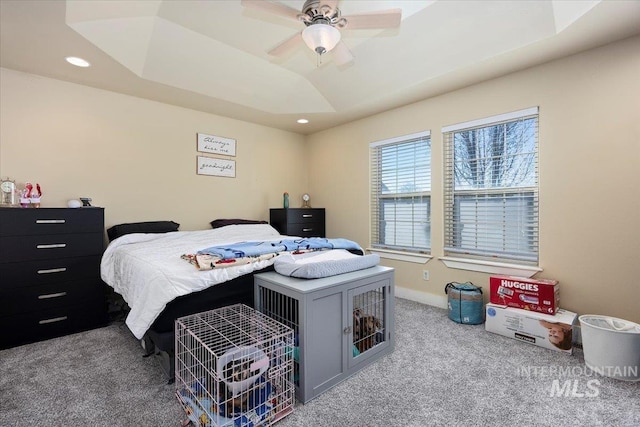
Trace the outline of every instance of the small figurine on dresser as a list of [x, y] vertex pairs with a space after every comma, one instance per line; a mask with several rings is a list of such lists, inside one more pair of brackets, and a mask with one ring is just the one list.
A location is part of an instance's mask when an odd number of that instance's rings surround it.
[[42, 192], [40, 185], [37, 182], [35, 189], [31, 183], [27, 182], [21, 194], [20, 203], [22, 207], [32, 207], [36, 208], [40, 207]]

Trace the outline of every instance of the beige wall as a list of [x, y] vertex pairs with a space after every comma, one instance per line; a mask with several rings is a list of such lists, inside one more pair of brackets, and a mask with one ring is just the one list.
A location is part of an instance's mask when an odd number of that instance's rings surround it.
[[[105, 207], [106, 226], [124, 222], [156, 220], [173, 220], [180, 223], [183, 230], [208, 228], [208, 221], [218, 218], [237, 217], [268, 220], [268, 208], [282, 206], [282, 193], [287, 190], [296, 199], [307, 190], [307, 173], [301, 161], [305, 148], [303, 136], [249, 123], [87, 87], [1, 68], [0, 153], [0, 176], [8, 176], [22, 184], [27, 181], [40, 183], [43, 190], [42, 207], [66, 206], [67, 200], [84, 196], [92, 197], [94, 205]], [[236, 179], [196, 175], [196, 133], [204, 133], [237, 139], [236, 172]]]
[[[540, 265], [544, 270], [535, 277], [558, 279], [561, 284], [561, 306], [572, 311], [612, 315], [640, 323], [640, 38], [631, 39], [469, 87], [316, 134], [308, 139], [311, 160], [310, 181], [315, 204], [327, 208], [328, 235], [348, 237], [366, 246], [369, 242], [369, 188], [368, 143], [374, 141], [425, 130], [432, 131], [432, 242], [434, 258], [426, 264], [384, 260], [383, 264], [396, 267], [396, 285], [430, 298], [446, 302], [443, 288], [447, 282], [469, 280], [488, 289], [488, 275], [446, 268], [438, 258], [443, 255], [442, 150], [441, 130], [443, 126], [536, 106], [540, 108]], [[422, 269], [430, 270], [430, 281], [422, 281]]]
[[[369, 142], [430, 129], [433, 148], [432, 231], [433, 259], [425, 265], [386, 260], [382, 263], [396, 268], [396, 284], [427, 300], [444, 301], [443, 286], [450, 281], [471, 281], [486, 288], [488, 275], [446, 268], [437, 258], [442, 255], [442, 126], [535, 106], [540, 106], [540, 266], [545, 270], [536, 277], [557, 278], [561, 283], [562, 307], [576, 312], [606, 314], [640, 322], [640, 63], [639, 37], [456, 91], [306, 137], [262, 126], [13, 71], [0, 69], [0, 176], [40, 182], [44, 189], [43, 206], [65, 206], [68, 199], [90, 195], [95, 204], [106, 208], [106, 226], [122, 222], [171, 219], [181, 223], [184, 230], [207, 228], [210, 219], [228, 217], [268, 219], [268, 208], [281, 206], [282, 191], [289, 191], [294, 204], [305, 190], [311, 193], [313, 207], [327, 207], [327, 235], [350, 238], [365, 246], [369, 244]], [[236, 179], [201, 176], [195, 174], [197, 131], [238, 139]], [[422, 269], [430, 270], [431, 280], [422, 281]]]

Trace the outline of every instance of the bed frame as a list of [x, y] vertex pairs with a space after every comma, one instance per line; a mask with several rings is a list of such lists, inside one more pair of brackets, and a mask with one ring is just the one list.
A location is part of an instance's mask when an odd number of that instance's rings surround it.
[[[142, 340], [142, 346], [146, 351], [145, 358], [154, 355], [159, 357], [162, 368], [168, 378], [168, 382], [172, 383], [175, 379], [175, 336], [174, 325], [177, 318], [214, 309], [233, 304], [242, 303], [255, 309], [254, 296], [254, 275], [262, 272], [274, 271], [274, 265], [265, 268], [236, 278], [230, 281], [218, 284], [204, 290], [179, 297], [168, 304], [146, 333]], [[348, 251], [357, 255], [365, 255], [364, 251], [352, 249]]]
[[[179, 297], [169, 303], [142, 337], [141, 344], [145, 351], [145, 358], [154, 355], [159, 357], [161, 366], [168, 378], [169, 384], [175, 381], [175, 320], [178, 318], [235, 304], [241, 303], [254, 308], [254, 274], [274, 271], [273, 265], [265, 268], [210, 287], [201, 291]], [[173, 221], [152, 221], [146, 222], [129, 223], [116, 225], [107, 230], [109, 241], [130, 233], [164, 233], [178, 230], [179, 224]], [[263, 221], [239, 219], [219, 219], [211, 222], [212, 229], [234, 224], [267, 224]], [[353, 254], [364, 255], [364, 251], [349, 249]]]
[[162, 368], [168, 378], [169, 384], [174, 382], [175, 355], [174, 351], [175, 341], [175, 334], [174, 325], [177, 318], [234, 304], [241, 303], [254, 308], [254, 274], [275, 270], [272, 265], [263, 269], [236, 278], [230, 281], [218, 284], [204, 290], [177, 298], [168, 304], [146, 333], [142, 340], [142, 346], [146, 351], [145, 358], [154, 355], [158, 357]]

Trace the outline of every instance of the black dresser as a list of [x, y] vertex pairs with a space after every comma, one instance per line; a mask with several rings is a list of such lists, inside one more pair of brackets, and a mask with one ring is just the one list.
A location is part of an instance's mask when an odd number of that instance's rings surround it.
[[104, 247], [104, 208], [0, 208], [0, 348], [6, 348], [103, 326], [108, 322], [105, 297], [105, 286], [100, 277], [100, 262]]
[[325, 237], [325, 208], [290, 208], [286, 209], [282, 208], [280, 209], [270, 209], [270, 224], [282, 234], [286, 235], [308, 237]]

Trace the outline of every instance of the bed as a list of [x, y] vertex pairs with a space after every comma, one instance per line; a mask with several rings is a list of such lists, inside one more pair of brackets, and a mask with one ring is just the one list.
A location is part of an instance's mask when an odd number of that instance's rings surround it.
[[[272, 227], [263, 221], [239, 220], [217, 220], [211, 222], [212, 230], [190, 231], [177, 231], [179, 224], [168, 221], [126, 224], [112, 227], [108, 232], [111, 241], [103, 255], [101, 263], [101, 274], [103, 281], [113, 288], [124, 300], [130, 309], [124, 322], [136, 338], [140, 340], [148, 355], [155, 354], [160, 355], [163, 367], [170, 381], [173, 377], [174, 322], [176, 318], [237, 303], [242, 303], [254, 307], [253, 278], [254, 273], [273, 270], [279, 255], [289, 255], [284, 265], [290, 270], [296, 272], [309, 269], [309, 258], [315, 251], [282, 250], [280, 245], [275, 256], [237, 257], [244, 261], [237, 265], [224, 262], [220, 267], [203, 269], [193, 263], [193, 256], [204, 249], [230, 246], [239, 242], [262, 242], [283, 244], [299, 237], [281, 235]], [[356, 243], [344, 240], [354, 245], [342, 247], [342, 252], [364, 256], [364, 252]], [[346, 255], [342, 254], [323, 260], [340, 264]], [[330, 274], [339, 274], [340, 269], [334, 268]], [[305, 264], [304, 269], [294, 268], [298, 264]], [[311, 270], [317, 275], [317, 268]]]

